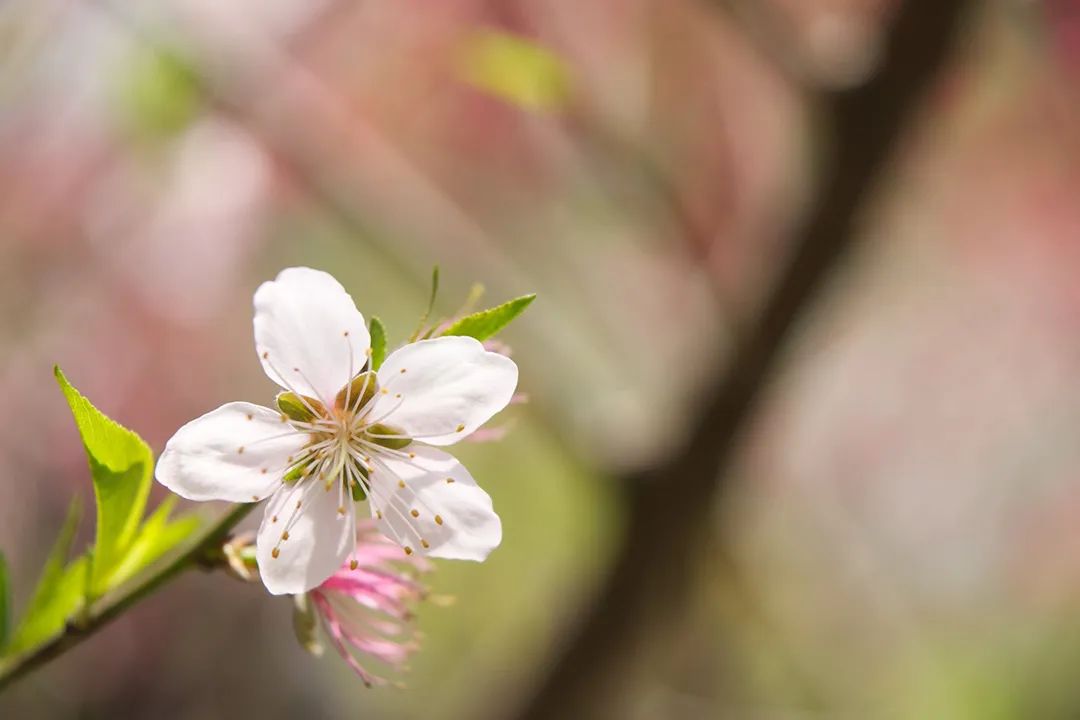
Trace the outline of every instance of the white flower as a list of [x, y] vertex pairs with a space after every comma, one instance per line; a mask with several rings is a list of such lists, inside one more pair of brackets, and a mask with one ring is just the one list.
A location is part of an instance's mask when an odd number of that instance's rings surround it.
[[402, 546], [405, 552], [445, 558], [482, 560], [501, 542], [501, 524], [490, 499], [456, 458], [432, 446], [450, 445], [469, 435], [509, 403], [517, 384], [518, 368], [508, 357], [485, 350], [481, 343], [468, 337], [441, 337], [408, 344], [389, 355], [376, 374], [367, 370], [370, 338], [364, 319], [343, 287], [330, 274], [306, 268], [288, 268], [258, 289], [254, 297], [256, 350], [267, 375], [282, 388], [276, 410], [241, 402], [229, 403], [185, 425], [169, 440], [156, 468], [156, 479], [175, 493], [192, 500], [258, 501], [269, 498], [256, 542], [261, 577], [271, 594], [302, 593], [319, 585], [350, 559], [355, 547], [357, 502], [365, 497], [381, 531]]

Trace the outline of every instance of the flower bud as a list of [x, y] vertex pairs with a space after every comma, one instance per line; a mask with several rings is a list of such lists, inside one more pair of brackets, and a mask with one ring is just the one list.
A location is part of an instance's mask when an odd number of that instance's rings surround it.
[[294, 595], [293, 626], [296, 637], [301, 646], [308, 652], [317, 657], [322, 655], [323, 648], [318, 638], [318, 618], [314, 606], [307, 593]]
[[302, 397], [292, 392], [281, 392], [275, 397], [279, 410], [289, 418], [298, 422], [312, 422], [316, 417], [312, 410], [319, 414], [325, 414], [325, 408], [319, 400], [307, 396]]
[[[356, 412], [365, 406], [377, 392], [378, 387], [376, 374], [372, 372], [365, 372], [358, 375], [348, 384], [339, 391], [335, 399], [335, 407], [340, 410], [348, 409], [349, 411]], [[348, 408], [345, 407], [348, 401]]]

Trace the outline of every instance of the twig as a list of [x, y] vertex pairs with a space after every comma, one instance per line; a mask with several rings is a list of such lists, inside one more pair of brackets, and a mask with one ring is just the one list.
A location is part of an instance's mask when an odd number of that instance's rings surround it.
[[801, 320], [830, 273], [852, 245], [860, 209], [881, 176], [904, 127], [944, 63], [967, 4], [964, 0], [908, 0], [893, 23], [885, 59], [876, 76], [863, 87], [826, 95], [825, 106], [837, 147], [833, 162], [822, 184], [823, 190], [794, 246], [795, 252], [764, 305], [755, 327], [736, 349], [731, 362], [707, 391], [700, 417], [685, 446], [657, 466], [621, 479], [629, 490], [626, 531], [613, 568], [597, 598], [540, 688], [519, 716], [523, 720], [608, 717], [623, 671], [644, 645], [651, 625], [682, 606], [692, 587], [696, 550], [708, 542], [710, 523], [727, 480], [740, 435], [769, 380], [792, 328]]
[[15, 657], [0, 662], [0, 691], [22, 676], [66, 652], [91, 636], [150, 594], [186, 570], [203, 565], [203, 556], [223, 542], [230, 531], [256, 507], [253, 503], [236, 506], [188, 541], [188, 547], [171, 561], [125, 585], [90, 609], [77, 625], [70, 622], [59, 635]]

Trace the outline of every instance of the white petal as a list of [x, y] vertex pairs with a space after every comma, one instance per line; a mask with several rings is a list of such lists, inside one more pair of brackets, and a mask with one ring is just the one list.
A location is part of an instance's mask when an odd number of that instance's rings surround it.
[[254, 404], [234, 401], [183, 425], [168, 442], [157, 463], [155, 474], [157, 480], [178, 495], [191, 500], [222, 500], [234, 502], [250, 502], [264, 499], [272, 492], [290, 463], [288, 457], [297, 455], [310, 439], [309, 435], [296, 431], [290, 424], [282, 422], [280, 413]]
[[[298, 594], [315, 588], [338, 570], [355, 546], [355, 513], [351, 496], [340, 493], [340, 483], [334, 483], [328, 492], [321, 481], [314, 479], [292, 486], [282, 487], [267, 504], [263, 520], [257, 535], [257, 557], [261, 578], [271, 594]], [[338, 512], [341, 507], [345, 508], [345, 514]], [[278, 552], [277, 558], [273, 555], [275, 548]]]
[[282, 270], [275, 281], [263, 282], [254, 295], [254, 327], [256, 348], [267, 375], [280, 386], [331, 404], [336, 394], [364, 365], [370, 337], [363, 318], [350, 296], [336, 279], [327, 273], [307, 268], [299, 267]]
[[396, 542], [421, 554], [444, 558], [482, 561], [502, 541], [501, 521], [493, 509], [491, 498], [476, 483], [465, 467], [452, 456], [435, 448], [412, 445], [408, 448], [416, 457], [409, 459], [379, 452], [375, 457], [376, 463], [369, 500], [381, 531]]
[[424, 340], [404, 346], [388, 356], [378, 372], [379, 382], [386, 394], [379, 396], [371, 416], [402, 430], [406, 434], [432, 445], [449, 445], [469, 435], [509, 403], [517, 385], [518, 371], [516, 364], [506, 356], [486, 351], [481, 343], [473, 338], [453, 336]]

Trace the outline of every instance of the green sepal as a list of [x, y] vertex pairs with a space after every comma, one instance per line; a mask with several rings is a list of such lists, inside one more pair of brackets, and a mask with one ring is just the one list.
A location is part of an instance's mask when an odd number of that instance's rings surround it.
[[455, 322], [442, 333], [443, 336], [469, 336], [481, 341], [496, 335], [527, 308], [536, 298], [536, 294], [528, 294], [514, 299], [495, 307], [474, 313], [461, 318]]
[[284, 474], [283, 478], [283, 482], [287, 484], [293, 484], [298, 481], [303, 477], [314, 460], [311, 459], [297, 463], [289, 471]]
[[338, 391], [335, 401], [335, 407], [345, 410], [346, 400], [350, 405], [349, 409], [354, 412], [364, 407], [376, 393], [378, 389], [377, 378], [375, 372], [366, 372], [358, 375], [347, 385]]
[[374, 433], [376, 435], [404, 435], [403, 431], [388, 425], [381, 423], [377, 423], [364, 428], [369, 440], [373, 443], [391, 449], [400, 449], [405, 447], [412, 442], [411, 438], [405, 437], [393, 438], [375, 437], [370, 434]]
[[314, 398], [302, 397], [290, 391], [279, 393], [276, 397], [276, 403], [279, 410], [290, 419], [299, 422], [310, 422], [317, 417], [311, 410], [321, 413], [326, 411], [321, 402]]

